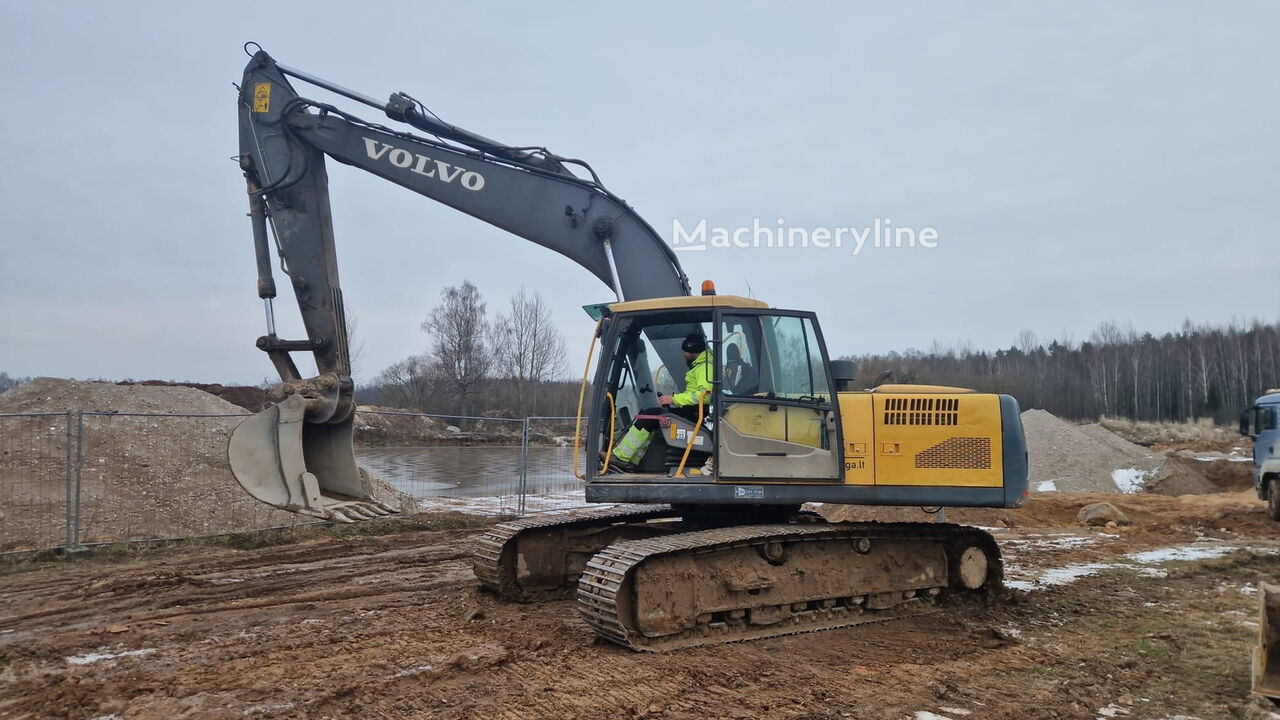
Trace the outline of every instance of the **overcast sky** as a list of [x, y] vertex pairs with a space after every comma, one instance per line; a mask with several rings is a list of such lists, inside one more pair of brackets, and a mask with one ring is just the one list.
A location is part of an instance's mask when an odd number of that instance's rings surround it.
[[[865, 227], [887, 217], [895, 227], [937, 229], [936, 248], [713, 249], [680, 255], [691, 281], [713, 278], [723, 293], [751, 294], [776, 306], [818, 310], [833, 355], [967, 342], [979, 348], [1008, 347], [1021, 329], [1080, 340], [1106, 318], [1162, 333], [1183, 323], [1279, 318], [1280, 123], [1280, 5], [1273, 3], [718, 3], [502, 3], [256, 3], [0, 2], [0, 86], [7, 110], [0, 118], [0, 369], [18, 375], [259, 382], [273, 371], [253, 342], [264, 330], [242, 177], [231, 158], [237, 151], [235, 89], [247, 59], [240, 46], [255, 40], [279, 61], [378, 98], [406, 90], [450, 122], [510, 144], [538, 144], [591, 162], [606, 184], [670, 240], [673, 223], [736, 226]], [[473, 280], [496, 311], [520, 284], [544, 294], [568, 340], [575, 375], [582, 370], [591, 323], [579, 306], [612, 298], [609, 289], [571, 261], [358, 170], [331, 163], [331, 195], [345, 299], [359, 319], [362, 379], [426, 346], [419, 325], [444, 286]], [[288, 294], [276, 302], [282, 336], [301, 338], [296, 306]], [[373, 109], [342, 105], [380, 123]]]

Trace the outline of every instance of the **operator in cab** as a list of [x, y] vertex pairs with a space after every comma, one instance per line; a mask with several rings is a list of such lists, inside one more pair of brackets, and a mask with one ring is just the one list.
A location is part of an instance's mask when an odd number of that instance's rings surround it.
[[[695, 333], [687, 336], [681, 344], [682, 355], [688, 365], [683, 391], [670, 395], [659, 396], [659, 403], [671, 412], [696, 422], [698, 415], [698, 404], [701, 397], [704, 415], [713, 390], [714, 362], [713, 354], [702, 334]], [[638, 417], [612, 451], [609, 470], [619, 472], [633, 472], [646, 452], [661, 424], [658, 420], [646, 417]], [[641, 410], [640, 415], [659, 415], [663, 409], [654, 407]]]

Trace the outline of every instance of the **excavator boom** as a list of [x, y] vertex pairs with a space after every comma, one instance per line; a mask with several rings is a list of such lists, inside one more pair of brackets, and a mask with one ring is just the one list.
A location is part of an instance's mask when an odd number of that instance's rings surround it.
[[[371, 485], [356, 466], [351, 441], [355, 405], [342, 292], [339, 281], [325, 157], [365, 170], [570, 258], [611, 287], [620, 300], [689, 295], [688, 281], [672, 251], [649, 225], [620, 198], [607, 190], [586, 163], [557, 156], [540, 147], [510, 147], [442, 121], [405, 93], [394, 93], [386, 104], [278, 63], [260, 49], [247, 64], [239, 91], [240, 163], [246, 177], [257, 264], [259, 296], [266, 302], [267, 332], [256, 344], [268, 354], [283, 382], [268, 394], [276, 405], [241, 424], [233, 434], [228, 449], [234, 474], [245, 489], [260, 500], [285, 509], [345, 522], [386, 514], [390, 509], [373, 501]], [[272, 243], [294, 290], [308, 339], [287, 341], [276, 336], [273, 302], [276, 293]], [[290, 76], [376, 108], [395, 120], [434, 136], [426, 137], [363, 120], [334, 106], [300, 96], [289, 81]], [[318, 376], [303, 379], [290, 355], [306, 351], [314, 355]], [[679, 361], [678, 341], [656, 349], [671, 363]], [[578, 167], [590, 177], [578, 177], [569, 168]]]

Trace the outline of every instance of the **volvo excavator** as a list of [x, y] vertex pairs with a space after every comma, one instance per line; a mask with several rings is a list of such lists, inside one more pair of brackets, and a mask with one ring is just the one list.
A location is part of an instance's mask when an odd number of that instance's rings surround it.
[[[1018, 405], [1012, 397], [951, 387], [891, 384], [859, 390], [850, 362], [830, 360], [818, 319], [813, 312], [774, 308], [759, 300], [717, 293], [709, 282], [695, 295], [675, 255], [654, 229], [603, 184], [588, 164], [535, 146], [507, 146], [446, 122], [410, 96], [396, 92], [385, 103], [279, 63], [257, 48], [239, 86], [240, 165], [246, 177], [260, 297], [266, 302], [267, 334], [257, 340], [282, 378], [269, 394], [274, 405], [238, 425], [229, 442], [230, 467], [246, 492], [278, 508], [343, 523], [389, 514], [354, 461], [352, 434], [355, 404], [328, 192], [326, 159], [357, 167], [561, 254], [606, 283], [617, 300], [594, 307], [598, 319], [580, 399], [581, 446], [574, 449], [586, 500], [605, 507], [501, 522], [481, 537], [473, 565], [481, 585], [508, 600], [525, 602], [576, 596], [582, 618], [599, 636], [629, 648], [653, 651], [827, 629], [933, 611], [949, 598], [992, 595], [1002, 588], [1002, 559], [994, 538], [980, 529], [943, 523], [835, 523], [803, 508], [806, 503], [874, 505], [1016, 507], [1027, 496], [1027, 456]], [[658, 401], [680, 388], [686, 360], [680, 346], [690, 335], [703, 339], [714, 365], [711, 387], [680, 413]], [[284, 340], [274, 332], [274, 254], [293, 287], [308, 338]], [[382, 112], [395, 126], [376, 123], [295, 91], [294, 80]], [[638, 419], [654, 427], [640, 453], [621, 472], [611, 460], [615, 445]], [[290, 354], [312, 353], [318, 375], [303, 379]]]

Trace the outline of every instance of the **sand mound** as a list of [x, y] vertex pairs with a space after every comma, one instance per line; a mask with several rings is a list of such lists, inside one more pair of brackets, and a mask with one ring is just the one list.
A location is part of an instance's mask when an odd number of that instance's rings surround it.
[[[297, 524], [311, 519], [272, 508], [248, 496], [231, 475], [225, 452], [230, 433], [246, 412], [241, 408], [198, 389], [180, 386], [121, 385], [40, 378], [0, 395], [0, 413], [24, 413], [75, 410], [114, 412], [107, 415], [84, 415], [80, 449], [79, 541], [85, 543], [215, 534]], [[0, 550], [45, 547], [64, 543], [67, 530], [66, 423], [56, 417], [0, 417]], [[375, 496], [393, 506], [411, 509], [412, 501], [381, 480], [375, 479]], [[203, 415], [224, 417], [184, 417], [180, 415]], [[74, 437], [70, 455], [76, 456]]]
[[182, 383], [154, 380], [144, 381], [123, 381], [117, 384], [124, 385], [167, 386], [182, 386], [196, 389], [216, 396], [250, 412], [256, 413], [264, 409], [267, 405], [267, 394], [264, 388], [252, 386], [228, 386], [220, 384], [181, 382]]
[[244, 415], [243, 409], [200, 390], [182, 386], [115, 385], [110, 383], [84, 382], [46, 377], [41, 377], [0, 394], [0, 413], [47, 412], [76, 410], [129, 413], [196, 414]]
[[1126, 492], [1150, 491], [1176, 495], [1214, 492], [1219, 488], [1188, 465], [1130, 442], [1098, 424], [1078, 426], [1064, 421], [1044, 410], [1034, 409], [1021, 414], [1027, 438], [1030, 467], [1030, 486], [1033, 491], [1055, 490], [1065, 492]]

